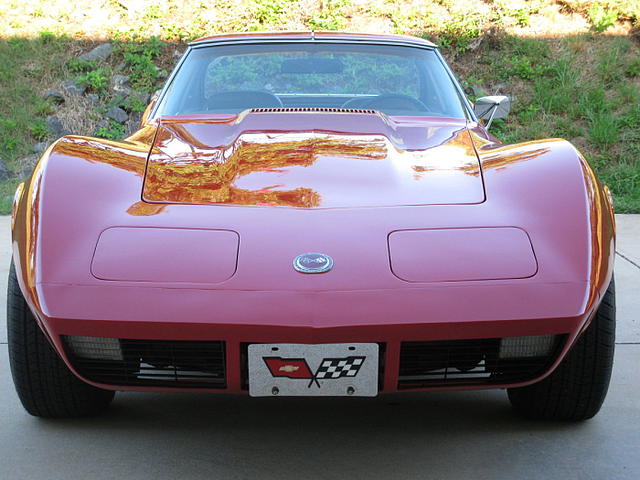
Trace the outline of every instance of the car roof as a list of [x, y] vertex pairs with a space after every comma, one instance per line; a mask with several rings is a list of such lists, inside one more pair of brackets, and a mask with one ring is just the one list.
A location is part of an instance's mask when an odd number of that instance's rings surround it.
[[214, 35], [200, 38], [190, 43], [189, 46], [197, 46], [209, 44], [232, 43], [263, 42], [278, 41], [276, 42], [289, 41], [317, 41], [338, 42], [342, 41], [351, 42], [374, 43], [408, 45], [418, 46], [430, 48], [436, 48], [436, 45], [429, 41], [421, 38], [402, 35], [335, 32], [322, 31], [318, 32], [309, 31], [311, 32], [259, 32], [224, 34]]

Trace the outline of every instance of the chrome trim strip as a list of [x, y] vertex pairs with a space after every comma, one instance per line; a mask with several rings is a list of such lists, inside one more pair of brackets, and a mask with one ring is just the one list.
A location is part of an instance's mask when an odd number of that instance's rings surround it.
[[204, 46], [214, 44], [229, 44], [238, 43], [242, 44], [251, 43], [289, 43], [293, 42], [332, 43], [363, 43], [395, 45], [408, 45], [426, 48], [437, 48], [437, 46], [430, 41], [422, 39], [414, 41], [402, 38], [395, 39], [391, 38], [360, 38], [356, 36], [347, 35], [346, 37], [338, 35], [323, 35], [319, 38], [310, 32], [306, 34], [300, 32], [296, 35], [307, 35], [294, 37], [269, 35], [269, 34], [246, 37], [228, 38], [210, 38], [192, 42], [188, 44], [191, 47]]

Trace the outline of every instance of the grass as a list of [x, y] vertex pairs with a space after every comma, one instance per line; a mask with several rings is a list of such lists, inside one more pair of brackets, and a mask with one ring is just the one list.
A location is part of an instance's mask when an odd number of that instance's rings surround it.
[[[493, 58], [489, 51], [481, 55], [475, 82], [488, 85], [500, 80], [509, 85], [517, 77], [517, 91], [506, 91], [517, 96], [509, 121], [497, 123], [493, 132], [507, 142], [515, 142], [531, 139], [558, 136], [564, 137], [573, 142], [587, 157], [595, 167], [600, 177], [614, 192], [618, 212], [640, 212], [640, 107], [638, 103], [640, 96], [639, 78], [633, 67], [637, 54], [637, 47], [631, 39], [608, 37], [588, 33], [576, 37], [566, 38], [554, 45], [543, 39], [524, 39], [512, 37], [502, 42], [497, 55], [505, 59], [509, 66], [496, 72], [486, 73]], [[576, 47], [590, 53], [587, 57], [572, 54]], [[522, 58], [528, 59], [523, 68]], [[535, 66], [536, 71], [532, 72], [530, 66]]]
[[[35, 143], [54, 139], [46, 126], [45, 117], [56, 111], [70, 131], [118, 140], [126, 134], [124, 126], [112, 121], [96, 126], [108, 107], [115, 105], [137, 114], [145, 110], [145, 96], [158, 88], [187, 40], [219, 32], [262, 30], [350, 30], [412, 34], [438, 42], [465, 87], [473, 86], [475, 91], [512, 95], [512, 114], [505, 120], [497, 120], [491, 130], [507, 143], [562, 136], [573, 142], [589, 159], [602, 179], [612, 188], [618, 212], [640, 212], [640, 60], [638, 39], [632, 35], [639, 31], [640, 2], [633, 0], [500, 0], [485, 3], [472, 0], [408, 0], [404, 2], [339, 0], [184, 0], [150, 0], [133, 8], [125, 2], [109, 1], [96, 6], [75, 0], [24, 1], [0, 6], [0, 158], [11, 176], [0, 183], [0, 213], [8, 213], [13, 190], [30, 162], [28, 158]], [[71, 78], [99, 96], [98, 105], [77, 99], [58, 107], [44, 100], [41, 93]], [[76, 57], [106, 39], [114, 43], [114, 52], [106, 62], [82, 62]], [[114, 94], [109, 88], [114, 74], [130, 75], [130, 87], [141, 93], [129, 97]]]
[[67, 74], [65, 64], [73, 41], [65, 37], [54, 37], [44, 34], [32, 39], [27, 39], [18, 37], [0, 38], [0, 158], [12, 177], [0, 183], [0, 212], [5, 213], [9, 211], [14, 190], [20, 180], [18, 175], [24, 167], [23, 158], [27, 156], [35, 143], [47, 139], [48, 135], [44, 121], [44, 117], [53, 111], [52, 106], [43, 99], [40, 93], [51, 85], [64, 79]]

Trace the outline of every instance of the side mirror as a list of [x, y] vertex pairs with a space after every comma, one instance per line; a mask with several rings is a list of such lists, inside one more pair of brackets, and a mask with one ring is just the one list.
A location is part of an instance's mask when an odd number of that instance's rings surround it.
[[488, 129], [495, 118], [504, 118], [509, 114], [510, 108], [510, 99], [506, 96], [485, 96], [477, 99], [474, 105], [474, 112], [479, 119], [487, 120], [486, 128]]
[[139, 127], [142, 128], [147, 122], [148, 118], [156, 103], [160, 93], [160, 90], [156, 90], [152, 95], [149, 103], [145, 109], [143, 113], [141, 118]]

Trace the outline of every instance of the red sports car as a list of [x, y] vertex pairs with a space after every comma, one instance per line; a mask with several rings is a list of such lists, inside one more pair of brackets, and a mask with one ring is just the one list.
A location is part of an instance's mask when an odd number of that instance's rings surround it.
[[396, 36], [320, 33], [218, 35], [193, 42], [146, 113], [138, 132], [121, 142], [67, 135], [46, 150], [29, 180], [16, 191], [13, 216], [13, 263], [9, 280], [8, 313], [10, 362], [16, 389], [26, 410], [36, 416], [59, 417], [93, 414], [107, 408], [117, 390], [176, 390], [272, 396], [372, 396], [387, 393], [442, 389], [505, 388], [514, 407], [528, 418], [581, 420], [597, 414], [606, 394], [613, 360], [615, 313], [613, 278], [614, 220], [610, 194], [580, 153], [564, 139], [549, 139], [505, 146], [487, 131], [493, 119], [507, 115], [508, 97], [483, 97], [471, 105], [436, 47], [424, 39]]

